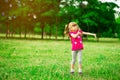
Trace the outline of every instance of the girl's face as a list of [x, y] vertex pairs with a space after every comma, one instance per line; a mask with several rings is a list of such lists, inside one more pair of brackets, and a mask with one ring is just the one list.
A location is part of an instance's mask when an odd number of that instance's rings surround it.
[[69, 30], [73, 32], [77, 31], [79, 29], [77, 24], [75, 22], [71, 22], [70, 24], [69, 22]]

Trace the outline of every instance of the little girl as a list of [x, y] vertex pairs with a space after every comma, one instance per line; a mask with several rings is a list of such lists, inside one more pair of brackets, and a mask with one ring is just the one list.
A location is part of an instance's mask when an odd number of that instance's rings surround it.
[[74, 65], [76, 61], [76, 57], [78, 54], [78, 61], [79, 67], [78, 65], [79, 71], [78, 69], [79, 74], [82, 74], [82, 53], [83, 47], [82, 36], [83, 34], [87, 35], [91, 35], [95, 37], [96, 39], [96, 34], [85, 32], [84, 32], [79, 28], [78, 24], [74, 22], [70, 22], [69, 24], [65, 26], [65, 29], [64, 34], [68, 34], [70, 38], [72, 46], [72, 56], [71, 67], [71, 71], [70, 71], [73, 75], [74, 71]]

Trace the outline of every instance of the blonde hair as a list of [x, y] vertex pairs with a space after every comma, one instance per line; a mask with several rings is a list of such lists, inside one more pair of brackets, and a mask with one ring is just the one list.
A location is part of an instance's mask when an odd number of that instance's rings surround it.
[[68, 35], [69, 33], [69, 24], [66, 24], [65, 27], [64, 31], [64, 35]]
[[66, 25], [65, 26], [64, 35], [68, 35], [70, 31], [70, 27], [71, 28], [73, 24], [77, 24], [76, 25], [80, 31], [80, 28], [76, 22], [71, 22]]

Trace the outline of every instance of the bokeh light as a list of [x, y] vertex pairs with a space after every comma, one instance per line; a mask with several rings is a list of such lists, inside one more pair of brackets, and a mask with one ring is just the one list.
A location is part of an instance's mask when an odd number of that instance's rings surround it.
[[35, 20], [37, 18], [36, 14], [34, 14], [33, 17]]
[[6, 3], [8, 3], [8, 0], [5, 0]]
[[82, 4], [87, 5], [88, 5], [88, 2], [86, 1], [82, 1]]
[[14, 14], [13, 18], [16, 19], [16, 16]]
[[9, 15], [8, 20], [12, 20], [12, 17], [10, 16]]
[[9, 6], [11, 9], [12, 5], [12, 4], [10, 4]]
[[30, 13], [28, 13], [28, 16], [30, 16]]
[[2, 12], [2, 16], [5, 16], [5, 12]]
[[29, 0], [32, 1], [34, 0]]
[[21, 7], [21, 2], [22, 1], [18, 0], [18, 6]]
[[23, 3], [23, 7], [24, 6], [27, 4]]

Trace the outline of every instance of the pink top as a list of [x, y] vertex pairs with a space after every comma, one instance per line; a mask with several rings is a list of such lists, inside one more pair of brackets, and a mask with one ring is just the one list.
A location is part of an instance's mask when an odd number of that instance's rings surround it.
[[[74, 32], [70, 32], [69, 34], [71, 39], [72, 48], [72, 51], [78, 50], [82, 50], [83, 48], [82, 36], [78, 35], [80, 36], [77, 36], [77, 38], [74, 38], [70, 35], [73, 34], [77, 34], [78, 31]], [[78, 30], [81, 32], [82, 34], [82, 30]]]

